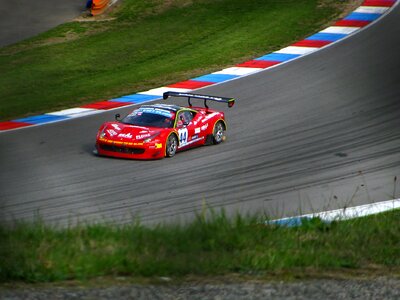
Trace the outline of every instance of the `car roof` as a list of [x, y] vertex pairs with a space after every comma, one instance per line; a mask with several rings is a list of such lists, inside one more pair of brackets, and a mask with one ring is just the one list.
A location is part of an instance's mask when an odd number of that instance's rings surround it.
[[140, 107], [143, 108], [155, 108], [167, 110], [171, 111], [176, 113], [177, 111], [182, 110], [192, 110], [188, 108], [172, 104], [152, 104], [150, 105], [144, 105]]

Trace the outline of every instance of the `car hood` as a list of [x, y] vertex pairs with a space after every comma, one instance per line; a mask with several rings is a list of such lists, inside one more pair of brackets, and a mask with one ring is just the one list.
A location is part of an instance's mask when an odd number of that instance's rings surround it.
[[110, 139], [116, 141], [128, 142], [135, 141], [141, 141], [158, 133], [162, 131], [159, 129], [150, 128], [131, 125], [121, 123], [117, 122], [110, 122], [105, 124], [102, 130], [104, 134], [103, 138]]

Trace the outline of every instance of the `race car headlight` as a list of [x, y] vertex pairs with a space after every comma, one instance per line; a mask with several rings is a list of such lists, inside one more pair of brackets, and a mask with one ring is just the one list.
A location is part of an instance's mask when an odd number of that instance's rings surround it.
[[105, 138], [106, 136], [106, 134], [105, 129], [107, 128], [103, 128], [99, 136], [101, 138]]
[[161, 132], [158, 132], [154, 134], [147, 138], [142, 141], [145, 143], [147, 143], [151, 141], [157, 137], [160, 133]]

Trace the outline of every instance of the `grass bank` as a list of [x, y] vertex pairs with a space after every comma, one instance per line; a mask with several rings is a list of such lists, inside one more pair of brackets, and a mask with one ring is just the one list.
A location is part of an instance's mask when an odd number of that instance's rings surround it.
[[188, 79], [233, 65], [283, 47], [316, 31], [335, 18], [357, 0], [341, 0], [339, 4], [337, 0], [292, 0], [282, 1], [270, 0], [254, 1], [232, 0], [174, 0], [170, 1], [152, 0], [125, 0], [118, 9], [105, 20], [97, 22], [73, 22], [65, 24], [29, 40], [0, 49], [0, 120], [5, 120], [62, 109], [97, 100], [108, 99], [145, 90]]
[[270, 274], [287, 272], [307, 274], [309, 269], [315, 274], [327, 271], [353, 270], [373, 268], [389, 270], [393, 268], [398, 270], [400, 265], [400, 221], [400, 209], [382, 214], [341, 222], [325, 224], [317, 219], [304, 223], [301, 227], [289, 228], [260, 225], [262, 219], [237, 216], [230, 220], [222, 213], [207, 219], [200, 216], [192, 223], [184, 226], [168, 225], [150, 228], [134, 223], [120, 227], [105, 225], [90, 225], [61, 229], [53, 228], [40, 222], [32, 224], [18, 224], [13, 228], [0, 227], [0, 281], [46, 282], [77, 279], [81, 280], [105, 276], [130, 276], [146, 278], [161, 276], [180, 278], [187, 276], [221, 276], [233, 273], [244, 274]]

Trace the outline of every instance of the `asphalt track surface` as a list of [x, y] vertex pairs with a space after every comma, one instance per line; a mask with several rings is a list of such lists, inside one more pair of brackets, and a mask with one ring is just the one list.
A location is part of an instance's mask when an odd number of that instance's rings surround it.
[[29, 38], [48, 30], [58, 25], [69, 21], [84, 11], [86, 2], [85, 0], [66, 0], [62, 1], [42, 0], [28, 1], [30, 0], [0, 0], [0, 47], [12, 44], [24, 39]]
[[[231, 109], [216, 105], [225, 110], [229, 128], [227, 141], [221, 145], [202, 147], [177, 154], [174, 158], [155, 161], [136, 161], [95, 157], [92, 153], [96, 132], [103, 121], [112, 119], [115, 113], [125, 114], [133, 108], [127, 108], [59, 123], [0, 133], [0, 220], [6, 222], [14, 219], [29, 220], [39, 215], [47, 222], [61, 224], [112, 220], [118, 223], [129, 222], [138, 215], [145, 224], [189, 220], [205, 207], [217, 209], [224, 208], [228, 214], [241, 213], [266, 213], [272, 218], [326, 210], [391, 199], [399, 197], [400, 153], [400, 5], [373, 26], [349, 38], [318, 52], [289, 63], [237, 80], [200, 90], [198, 92], [238, 98], [237, 104]], [[181, 104], [185, 101], [167, 101]]]

